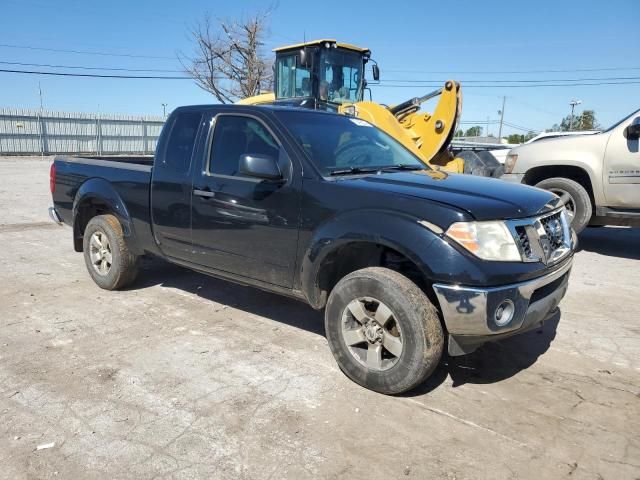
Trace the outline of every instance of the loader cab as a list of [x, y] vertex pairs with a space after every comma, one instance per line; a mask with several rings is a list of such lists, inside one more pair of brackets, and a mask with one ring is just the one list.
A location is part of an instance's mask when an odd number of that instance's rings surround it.
[[[370, 50], [352, 45], [339, 43], [334, 40], [319, 40], [276, 49], [275, 74], [275, 93], [276, 103], [334, 111], [342, 104], [359, 102], [363, 100], [366, 83], [364, 76], [365, 66], [370, 60]], [[374, 76], [377, 81], [378, 67], [374, 65]]]

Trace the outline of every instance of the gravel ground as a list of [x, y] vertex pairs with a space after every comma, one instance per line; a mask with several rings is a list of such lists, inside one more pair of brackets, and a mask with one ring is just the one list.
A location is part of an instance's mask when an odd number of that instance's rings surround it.
[[557, 316], [539, 331], [486, 346], [470, 356], [445, 360], [430, 380], [418, 390], [402, 397], [385, 397], [352, 384], [335, 365], [325, 341], [321, 314], [296, 301], [218, 280], [159, 262], [149, 262], [135, 286], [122, 292], [103, 292], [89, 278], [81, 256], [72, 250], [71, 229], [56, 226], [47, 220], [49, 158], [0, 158], [0, 404], [0, 477], [9, 479], [54, 478], [218, 478], [222, 479], [307, 478], [470, 478], [519, 478], [640, 479], [640, 318], [638, 298], [640, 279], [640, 229], [606, 228], [588, 229], [581, 237], [568, 293]]

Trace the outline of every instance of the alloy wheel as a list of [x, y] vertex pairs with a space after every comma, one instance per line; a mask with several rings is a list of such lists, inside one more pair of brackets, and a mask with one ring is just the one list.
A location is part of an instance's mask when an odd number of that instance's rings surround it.
[[100, 275], [104, 276], [108, 274], [111, 268], [113, 257], [111, 247], [107, 235], [103, 232], [98, 230], [93, 233], [90, 239], [90, 256], [93, 268]]
[[403, 352], [403, 340], [400, 326], [394, 314], [388, 306], [375, 298], [363, 297], [352, 300], [346, 307], [342, 315], [342, 336], [350, 352], [360, 364], [372, 370], [379, 371], [388, 370], [397, 363]]

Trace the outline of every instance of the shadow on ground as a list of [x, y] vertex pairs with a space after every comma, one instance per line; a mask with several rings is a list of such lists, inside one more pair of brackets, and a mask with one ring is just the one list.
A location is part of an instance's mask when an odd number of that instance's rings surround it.
[[325, 336], [323, 313], [313, 309], [305, 303], [280, 295], [218, 279], [183, 268], [158, 259], [148, 259], [144, 258], [139, 278], [129, 289], [134, 290], [160, 285], [167, 288], [177, 289], [193, 294], [210, 301], [229, 306], [242, 311], [270, 319], [277, 322], [299, 328], [321, 336]]
[[417, 396], [427, 394], [439, 386], [450, 376], [454, 388], [468, 383], [477, 384], [488, 384], [500, 382], [513, 376], [533, 365], [541, 355], [547, 351], [555, 338], [557, 327], [561, 314], [558, 308], [553, 316], [544, 323], [543, 327], [496, 342], [487, 343], [471, 354], [458, 357], [452, 357], [446, 356], [432, 376], [422, 385], [405, 395], [410, 396]]
[[579, 235], [578, 247], [579, 251], [583, 250], [610, 256], [640, 260], [640, 228], [610, 227], [602, 227], [600, 228], [587, 228]]
[[[323, 313], [314, 310], [306, 304], [277, 294], [271, 293], [221, 280], [155, 259], [144, 260], [139, 280], [132, 285], [133, 290], [159, 285], [188, 292], [210, 301], [225, 305], [307, 331], [321, 336], [325, 336]], [[511, 377], [533, 365], [541, 354], [547, 351], [555, 337], [560, 315], [559, 308], [554, 315], [546, 321], [542, 328], [496, 342], [487, 344], [471, 354], [460, 357], [445, 357], [431, 377], [422, 385], [404, 395], [415, 396], [426, 394], [438, 387], [450, 376], [455, 387], [468, 383], [487, 384], [498, 382]]]

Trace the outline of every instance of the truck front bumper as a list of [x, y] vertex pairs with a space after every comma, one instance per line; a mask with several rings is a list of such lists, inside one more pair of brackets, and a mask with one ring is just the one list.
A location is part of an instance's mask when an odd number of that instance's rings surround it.
[[450, 355], [455, 356], [470, 353], [484, 343], [497, 340], [541, 326], [544, 321], [551, 316], [566, 292], [568, 285], [568, 279], [573, 260], [572, 256], [563, 262], [561, 266], [551, 273], [529, 281], [497, 287], [482, 288], [443, 284], [433, 284], [449, 336], [448, 350]]

